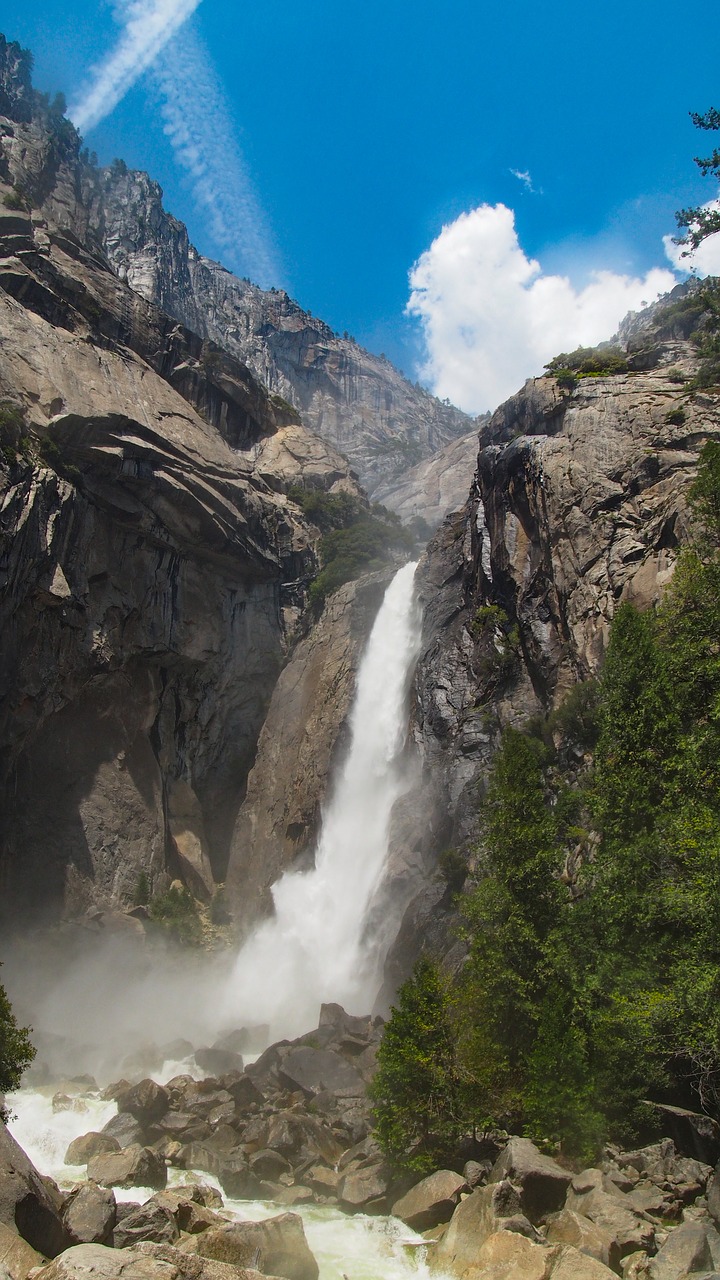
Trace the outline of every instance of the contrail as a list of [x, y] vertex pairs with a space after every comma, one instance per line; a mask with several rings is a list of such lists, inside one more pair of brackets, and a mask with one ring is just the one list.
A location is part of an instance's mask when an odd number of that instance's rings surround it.
[[192, 23], [166, 45], [154, 63], [152, 76], [159, 90], [164, 127], [178, 162], [188, 172], [195, 201], [209, 218], [208, 232], [223, 256], [223, 264], [265, 286], [278, 283], [279, 272], [268, 228], [235, 138], [236, 130], [226, 105], [223, 89], [213, 69], [209, 54]]
[[167, 43], [198, 6], [201, 0], [128, 0], [116, 7], [116, 13], [124, 28], [116, 48], [101, 62], [92, 68], [90, 81], [67, 113], [81, 133], [91, 129], [110, 113], [146, 69], [153, 63]]

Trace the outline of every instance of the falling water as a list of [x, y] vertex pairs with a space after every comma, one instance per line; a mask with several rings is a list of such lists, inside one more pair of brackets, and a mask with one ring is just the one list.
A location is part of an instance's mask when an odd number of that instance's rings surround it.
[[233, 975], [233, 1002], [235, 1015], [270, 1024], [271, 1036], [298, 1034], [315, 1026], [321, 1001], [337, 1001], [351, 1011], [365, 1012], [373, 1005], [378, 960], [363, 932], [369, 907], [384, 873], [392, 808], [410, 784], [402, 759], [407, 720], [407, 694], [419, 648], [420, 619], [413, 586], [415, 564], [407, 564], [396, 575], [387, 590], [360, 665], [351, 722], [351, 745], [324, 816], [312, 871], [286, 873], [273, 888], [275, 915], [260, 926], [240, 952]]

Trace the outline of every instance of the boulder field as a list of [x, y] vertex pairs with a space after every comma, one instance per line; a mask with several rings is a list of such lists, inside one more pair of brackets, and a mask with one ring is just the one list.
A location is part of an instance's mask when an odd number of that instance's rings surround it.
[[[720, 1134], [708, 1129], [707, 1118], [673, 1108], [657, 1108], [672, 1135], [634, 1152], [607, 1146], [597, 1166], [583, 1170], [567, 1167], [525, 1138], [498, 1133], [467, 1138], [452, 1169], [438, 1170], [423, 1179], [401, 1178], [387, 1164], [373, 1136], [366, 1086], [372, 1075], [382, 1020], [348, 1015], [339, 1005], [324, 1005], [318, 1028], [297, 1040], [274, 1043], [246, 1068], [240, 1050], [247, 1037], [240, 1029], [200, 1052], [230, 1069], [199, 1079], [184, 1073], [162, 1085], [151, 1079], [116, 1081], [101, 1092], [90, 1077], [66, 1083], [53, 1097], [54, 1110], [76, 1109], [83, 1095], [115, 1100], [118, 1110], [100, 1132], [91, 1131], [71, 1141], [64, 1159], [79, 1177], [64, 1191], [37, 1171], [5, 1126], [0, 1126], [0, 1280], [176, 1280], [237, 1280], [258, 1275], [317, 1280], [319, 1268], [305, 1237], [299, 1205], [327, 1205], [348, 1213], [391, 1214], [425, 1237], [428, 1266], [441, 1277], [462, 1280], [597, 1280], [618, 1275], [627, 1280], [711, 1280], [720, 1274]], [[222, 1196], [234, 1201], [264, 1200], [277, 1206], [263, 1221], [243, 1221], [241, 1205], [227, 1211]], [[117, 1199], [115, 1193], [136, 1187], [153, 1190], [142, 1205]]]

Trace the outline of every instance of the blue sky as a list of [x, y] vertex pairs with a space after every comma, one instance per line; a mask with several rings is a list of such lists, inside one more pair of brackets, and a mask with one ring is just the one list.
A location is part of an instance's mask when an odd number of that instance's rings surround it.
[[[592, 335], [613, 309], [664, 280], [646, 275], [653, 268], [669, 269], [661, 238], [674, 230], [674, 210], [715, 196], [713, 184], [701, 178], [691, 158], [710, 149], [708, 135], [694, 130], [687, 112], [720, 104], [717, 68], [717, 4], [698, 0], [688, 21], [663, 0], [611, 0], [592, 6], [565, 3], [490, 5], [483, 0], [348, 2], [272, 0], [251, 7], [220, 0], [184, 0], [193, 11], [163, 52], [98, 124], [82, 130], [103, 163], [118, 155], [161, 181], [166, 207], [186, 222], [197, 247], [243, 273], [286, 288], [302, 305], [404, 368], [470, 409], [487, 408], [512, 382], [532, 372], [544, 349], [531, 334], [548, 330]], [[37, 86], [63, 90], [74, 107], [87, 101], [96, 67], [116, 49], [130, 9], [181, 8], [183, 0], [121, 0], [115, 5], [78, 0], [34, 0], [34, 4], [0, 13], [3, 32], [34, 50]], [[488, 347], [488, 327], [503, 313], [509, 320], [495, 335], [502, 348], [531, 344], [499, 381], [479, 382], [471, 367]], [[597, 306], [598, 298], [573, 301], [600, 271], [630, 278], [635, 284]], [[197, 142], [217, 172], [189, 175], [187, 148]], [[408, 316], [409, 272], [416, 263], [413, 312]], [[534, 287], [533, 304], [518, 331], [514, 323]], [[568, 279], [572, 297], [561, 287], [536, 288], [548, 279]], [[177, 136], [184, 120], [196, 131], [190, 140]], [[552, 324], [539, 297], [554, 297]], [[485, 298], [485, 318], [473, 311], [478, 292]], [[496, 212], [462, 220], [483, 205]], [[210, 208], [219, 190], [225, 211]], [[503, 362], [490, 351], [487, 367]]]

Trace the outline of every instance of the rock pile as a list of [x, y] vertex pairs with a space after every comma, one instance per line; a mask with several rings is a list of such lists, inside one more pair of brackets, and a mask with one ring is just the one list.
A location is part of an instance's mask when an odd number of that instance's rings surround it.
[[600, 1280], [620, 1275], [629, 1280], [712, 1280], [720, 1274], [720, 1169], [678, 1153], [670, 1138], [631, 1153], [608, 1148], [602, 1165], [574, 1174], [540, 1152], [528, 1139], [512, 1137], [481, 1184], [471, 1191], [469, 1183], [478, 1165], [466, 1165], [465, 1182], [450, 1171], [435, 1172], [393, 1205], [393, 1213], [420, 1231], [434, 1221], [428, 1261], [438, 1272], [465, 1280]]

